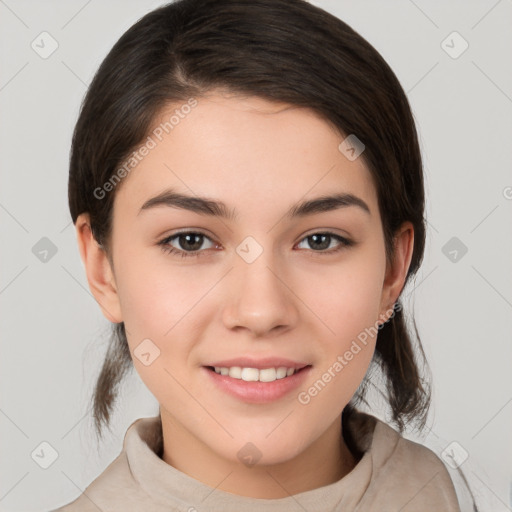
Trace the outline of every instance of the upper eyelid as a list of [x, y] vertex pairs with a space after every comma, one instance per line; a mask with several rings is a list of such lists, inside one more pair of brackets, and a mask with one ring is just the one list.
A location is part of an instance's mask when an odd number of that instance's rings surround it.
[[[160, 244], [168, 243], [172, 240], [174, 240], [181, 235], [192, 234], [197, 234], [203, 236], [215, 245], [222, 245], [213, 238], [213, 237], [205, 233], [200, 230], [182, 230], [184, 231], [179, 231], [172, 234], [164, 237], [159, 243]], [[201, 252], [199, 251], [183, 251], [186, 252]], [[181, 250], [180, 248], [176, 250]]]
[[161, 240], [162, 241], [170, 240], [177, 237], [178, 236], [188, 234], [198, 234], [203, 236], [211, 240], [211, 241], [215, 241], [215, 238], [198, 228], [188, 229], [190, 228], [185, 228], [185, 229], [177, 231], [169, 235], [164, 236]]
[[345, 239], [350, 239], [351, 237], [348, 233], [342, 234], [341, 234], [337, 232], [331, 228], [316, 228], [311, 231], [309, 231], [301, 237], [299, 241], [302, 241], [303, 239], [316, 234], [327, 234], [333, 236], [339, 237]]

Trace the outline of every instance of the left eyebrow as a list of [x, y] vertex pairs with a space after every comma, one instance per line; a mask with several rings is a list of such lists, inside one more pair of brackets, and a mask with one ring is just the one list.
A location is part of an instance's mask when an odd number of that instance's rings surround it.
[[360, 198], [352, 194], [345, 193], [326, 196], [324, 196], [297, 204], [290, 209], [286, 215], [288, 218], [300, 217], [313, 214], [354, 206], [360, 208], [371, 216], [371, 212], [367, 203]]
[[[169, 189], [156, 196], [144, 202], [138, 214], [146, 210], [160, 206], [164, 206], [188, 210], [201, 215], [215, 216], [233, 220], [237, 217], [236, 209], [230, 210], [223, 202], [203, 197], [192, 196], [177, 192], [172, 189]], [[327, 196], [323, 196], [310, 200], [301, 202], [291, 207], [284, 216], [291, 219], [353, 206], [358, 208], [371, 215], [370, 209], [365, 201], [355, 195], [348, 193], [341, 193]]]

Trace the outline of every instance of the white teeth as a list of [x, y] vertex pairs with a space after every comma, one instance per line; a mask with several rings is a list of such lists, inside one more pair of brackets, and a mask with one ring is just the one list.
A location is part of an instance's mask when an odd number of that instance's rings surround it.
[[[279, 379], [283, 378], [287, 376], [287, 368], [285, 367], [280, 367], [277, 369], [276, 376]], [[291, 370], [293, 370], [292, 368]]]
[[247, 367], [246, 368], [238, 367], [219, 367], [215, 366], [214, 370], [217, 374], [224, 375], [229, 375], [229, 377], [250, 382], [254, 382], [258, 381], [263, 382], [272, 382], [278, 379], [281, 379], [292, 375], [297, 371], [293, 368], [288, 368], [284, 367], [259, 369]]
[[262, 382], [271, 382], [277, 379], [277, 373], [275, 368], [269, 368], [267, 369], [263, 369], [259, 371], [259, 380]]
[[233, 378], [240, 379], [242, 378], [242, 368], [240, 367], [233, 367], [229, 368], [229, 376]]
[[246, 381], [250, 381], [254, 382], [259, 380], [259, 370], [254, 368], [243, 368], [241, 374], [241, 376], [242, 380]]

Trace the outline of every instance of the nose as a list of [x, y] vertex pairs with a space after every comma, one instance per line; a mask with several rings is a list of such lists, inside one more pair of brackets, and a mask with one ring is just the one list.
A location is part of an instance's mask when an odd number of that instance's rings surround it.
[[228, 297], [222, 315], [224, 325], [231, 330], [246, 330], [256, 337], [261, 337], [272, 333], [283, 332], [296, 326], [299, 315], [296, 302], [296, 298], [289, 286], [284, 272], [280, 271], [270, 255], [265, 250], [256, 261], [249, 263], [236, 256], [235, 268], [230, 272], [229, 281]]

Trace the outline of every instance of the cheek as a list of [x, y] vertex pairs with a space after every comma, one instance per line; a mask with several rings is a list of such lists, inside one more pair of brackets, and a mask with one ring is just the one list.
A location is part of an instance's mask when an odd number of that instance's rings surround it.
[[[385, 259], [376, 257], [380, 252], [376, 249], [360, 253], [337, 267], [335, 272], [331, 271], [323, 276], [317, 276], [317, 284], [322, 287], [310, 291], [306, 301], [321, 319], [324, 326], [318, 347], [321, 357], [312, 380], [312, 387], [302, 390], [305, 394], [298, 401], [304, 405], [314, 402], [319, 409], [336, 411], [350, 400], [363, 379], [373, 356], [376, 339], [385, 266]], [[304, 288], [303, 293], [308, 293]]]
[[195, 346], [207, 330], [218, 307], [209, 307], [215, 286], [221, 276], [205, 268], [201, 270], [196, 266], [179, 266], [167, 262], [165, 256], [153, 257], [133, 254], [120, 262], [118, 292], [130, 350], [135, 368], [142, 380], [160, 403], [169, 403], [170, 398], [174, 403], [186, 406], [187, 396], [179, 384], [187, 381], [187, 373]]
[[327, 267], [315, 274], [314, 280], [305, 272], [299, 277], [298, 282], [310, 283], [308, 286], [301, 285], [303, 297], [307, 297], [306, 302], [322, 321], [325, 327], [326, 339], [331, 350], [335, 349], [342, 350], [347, 343], [365, 329], [374, 325], [379, 316], [385, 269], [385, 261], [377, 247], [373, 250], [369, 246], [368, 250], [355, 252], [337, 266]]
[[158, 258], [142, 257], [135, 254], [120, 263], [119, 268], [120, 280], [118, 290], [125, 325], [132, 334], [133, 342], [140, 338], [153, 338], [164, 341], [172, 336], [188, 322], [195, 309], [196, 305], [215, 283], [217, 279], [209, 273], [204, 275], [193, 266], [180, 266], [167, 264], [164, 254]]
[[180, 384], [187, 381], [187, 374], [191, 351], [207, 325], [209, 317], [202, 300], [218, 279], [210, 274], [202, 277], [194, 267], [180, 267], [167, 265], [164, 258], [160, 261], [145, 259], [134, 254], [119, 264], [119, 278], [118, 292], [129, 345], [135, 369], [147, 387], [161, 404], [173, 403], [173, 407], [186, 409], [188, 396]]

